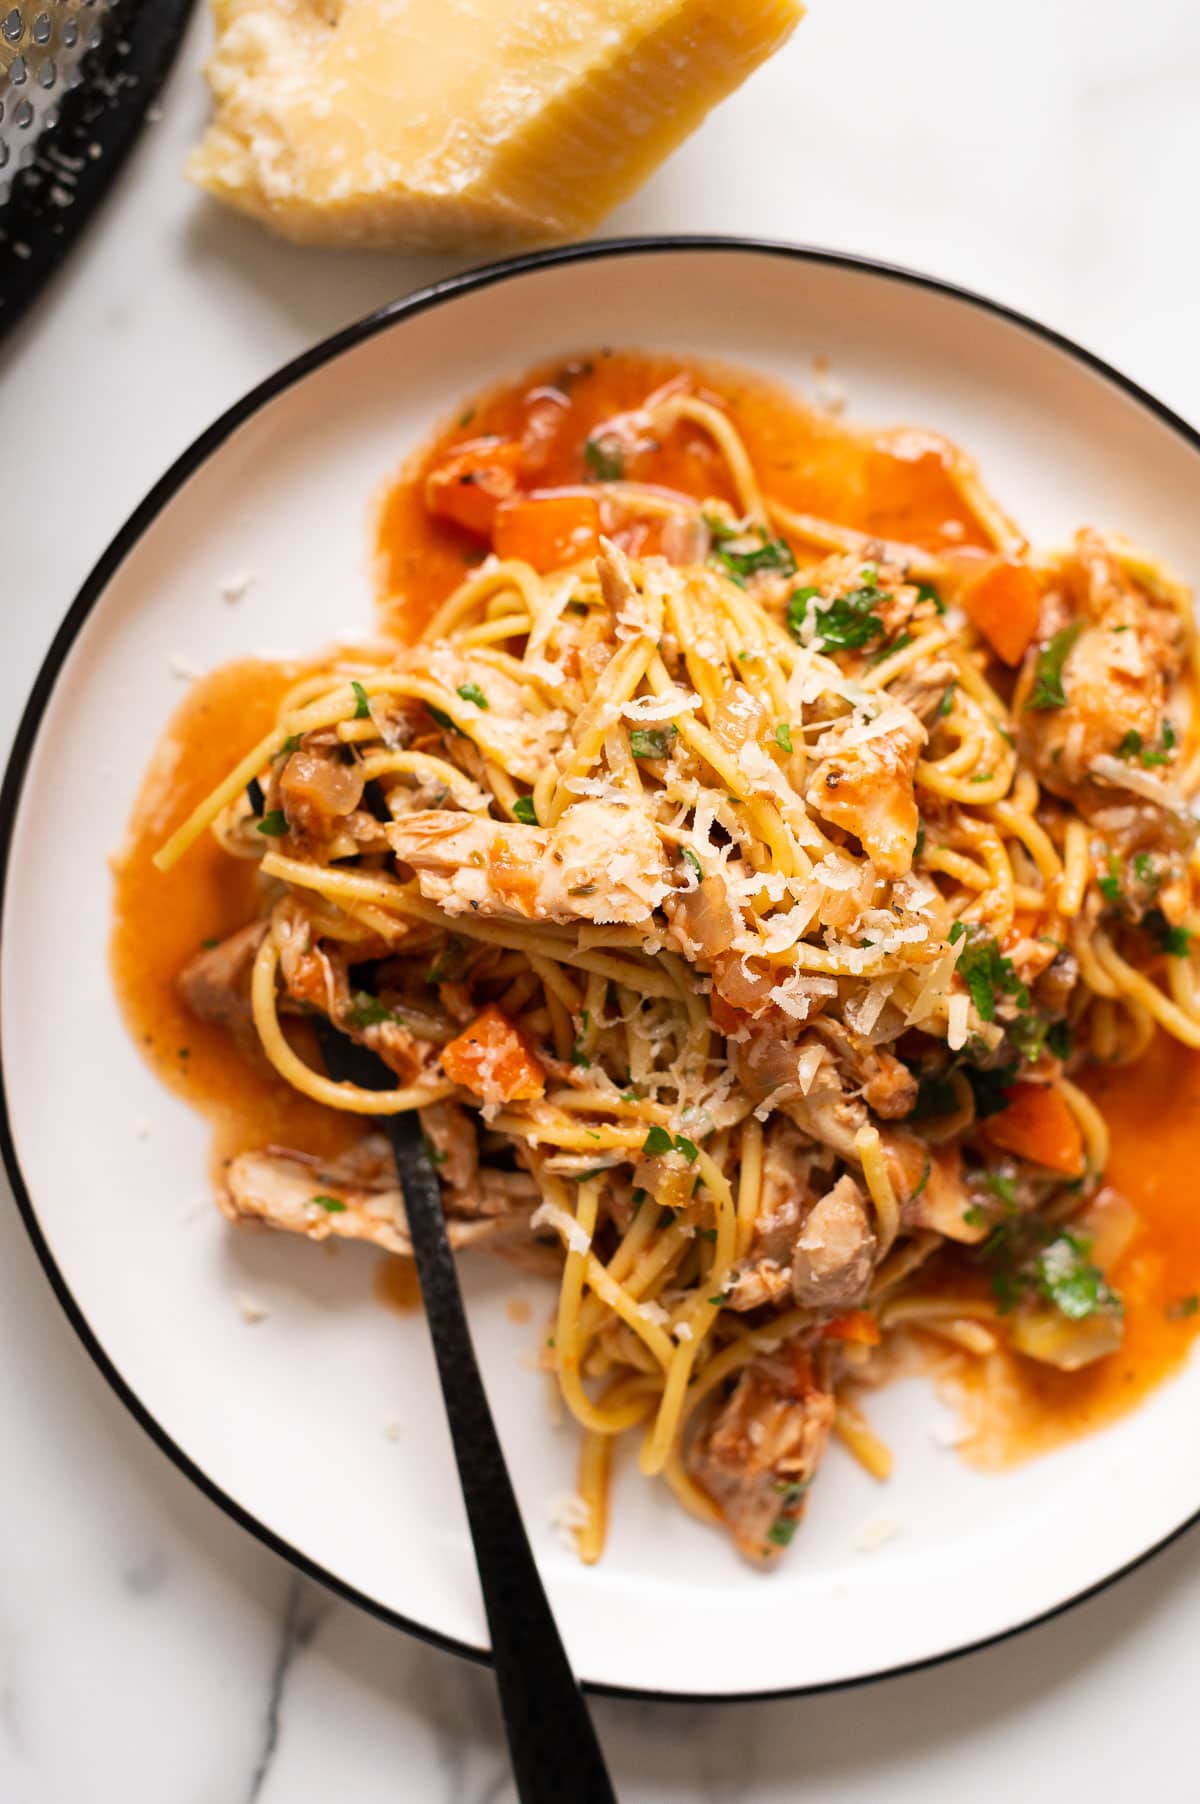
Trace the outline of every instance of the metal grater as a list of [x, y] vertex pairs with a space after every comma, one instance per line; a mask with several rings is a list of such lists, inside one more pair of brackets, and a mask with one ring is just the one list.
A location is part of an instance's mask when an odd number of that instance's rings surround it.
[[16, 5], [0, 0], [0, 337], [11, 328], [76, 240], [130, 149], [167, 72], [192, 0], [20, 0]]

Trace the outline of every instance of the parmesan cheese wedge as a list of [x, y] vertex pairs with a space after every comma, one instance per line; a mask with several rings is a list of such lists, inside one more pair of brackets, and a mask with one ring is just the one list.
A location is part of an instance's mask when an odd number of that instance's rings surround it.
[[799, 0], [212, 0], [218, 42], [207, 69], [216, 115], [188, 165], [191, 178], [212, 194], [296, 242], [435, 249], [568, 238], [585, 233], [638, 185], [708, 112], [786, 39], [805, 10]]

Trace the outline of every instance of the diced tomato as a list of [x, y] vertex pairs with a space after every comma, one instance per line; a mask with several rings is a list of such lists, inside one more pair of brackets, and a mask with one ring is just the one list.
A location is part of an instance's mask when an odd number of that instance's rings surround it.
[[1041, 596], [1038, 579], [1029, 566], [1014, 559], [1001, 559], [991, 564], [963, 587], [958, 598], [968, 616], [1004, 662], [1012, 667], [1019, 664], [1037, 631]]
[[882, 1338], [879, 1324], [875, 1316], [864, 1310], [852, 1310], [831, 1319], [822, 1330], [823, 1338], [846, 1341], [868, 1346], [878, 1345]]
[[480, 538], [490, 538], [498, 505], [515, 493], [522, 446], [514, 440], [480, 439], [457, 445], [425, 475], [424, 502], [430, 514], [450, 520]]
[[554, 570], [596, 553], [600, 527], [599, 503], [593, 496], [547, 491], [516, 495], [502, 502], [496, 511], [492, 535], [494, 549], [499, 557], [524, 560], [540, 572]]
[[1019, 1083], [1007, 1091], [1007, 1105], [1003, 1111], [987, 1118], [982, 1124], [985, 1135], [995, 1146], [1049, 1169], [1072, 1177], [1079, 1176], [1084, 1170], [1084, 1145], [1080, 1126], [1058, 1087], [1031, 1083]]
[[545, 1069], [524, 1033], [494, 1004], [489, 1004], [464, 1032], [445, 1046], [440, 1057], [443, 1071], [455, 1083], [490, 1102], [534, 1099], [544, 1094]]

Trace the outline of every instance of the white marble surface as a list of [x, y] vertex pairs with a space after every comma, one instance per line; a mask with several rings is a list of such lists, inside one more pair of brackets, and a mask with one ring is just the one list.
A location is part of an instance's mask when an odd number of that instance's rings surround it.
[[[0, 1209], [0, 1796], [9, 1804], [315, 1804], [340, 1795], [359, 1803], [506, 1804], [511, 1796], [489, 1675], [380, 1626], [297, 1578], [187, 1486], [111, 1395], [59, 1313], [12, 1209]], [[611, 231], [700, 230], [758, 233], [857, 250], [940, 272], [1048, 319], [1109, 357], [1193, 419], [1200, 418], [1199, 253], [1190, 179], [1200, 165], [1200, 14], [1188, 0], [1012, 0], [1004, 7], [946, 0], [812, 0], [812, 14], [786, 53], [757, 77], [611, 223]], [[190, 194], [177, 170], [206, 105], [197, 72], [208, 30], [198, 19], [156, 122], [86, 245], [1, 356], [0, 721], [6, 736], [58, 618], [92, 560], [149, 483], [214, 413], [290, 354], [447, 266], [383, 256], [321, 257], [274, 244]], [[598, 1724], [625, 1804], [821, 1799], [831, 1804], [1125, 1798], [1134, 1786], [1160, 1804], [1194, 1800], [1200, 1732], [1191, 1683], [1200, 1610], [1200, 1542], [1194, 1532], [1133, 1578], [1058, 1621], [950, 1666], [829, 1697], [717, 1710], [598, 1703]]]

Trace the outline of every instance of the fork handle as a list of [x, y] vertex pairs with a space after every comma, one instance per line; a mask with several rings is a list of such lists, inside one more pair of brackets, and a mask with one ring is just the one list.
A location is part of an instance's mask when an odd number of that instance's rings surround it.
[[439, 1184], [412, 1122], [391, 1116], [381, 1122], [391, 1140], [406, 1202], [411, 1237], [482, 1588], [512, 1766], [520, 1804], [614, 1804], [616, 1799], [585, 1700], [568, 1662], [528, 1540], [479, 1373], [443, 1215]]

